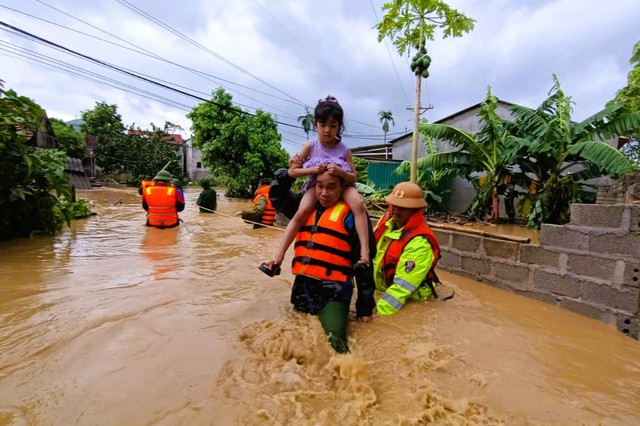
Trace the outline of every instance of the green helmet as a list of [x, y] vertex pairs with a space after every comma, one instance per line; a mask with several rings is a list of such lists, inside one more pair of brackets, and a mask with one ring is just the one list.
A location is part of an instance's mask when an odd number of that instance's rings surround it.
[[172, 175], [168, 172], [164, 170], [160, 170], [154, 178], [153, 180], [156, 181], [171, 181], [172, 177]]
[[174, 179], [171, 179], [171, 183], [177, 186], [179, 186], [181, 182], [180, 181], [180, 180], [176, 178], [172, 178]]

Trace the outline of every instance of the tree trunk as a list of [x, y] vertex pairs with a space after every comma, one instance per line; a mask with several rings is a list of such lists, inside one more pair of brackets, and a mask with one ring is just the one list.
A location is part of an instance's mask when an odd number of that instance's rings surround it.
[[420, 119], [421, 99], [421, 76], [416, 76], [416, 105], [414, 111], [414, 128], [412, 142], [412, 154], [411, 158], [410, 181], [416, 184], [417, 180], [417, 172], [418, 150], [419, 126]]
[[496, 187], [492, 191], [492, 222], [496, 224], [500, 223], [499, 222], [499, 195]]

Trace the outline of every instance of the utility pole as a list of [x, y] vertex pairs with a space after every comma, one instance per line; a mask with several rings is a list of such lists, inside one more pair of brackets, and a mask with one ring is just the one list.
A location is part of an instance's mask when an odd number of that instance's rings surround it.
[[[418, 150], [419, 128], [420, 115], [430, 109], [434, 109], [432, 105], [425, 107], [421, 107], [419, 102], [417, 102], [418, 108], [407, 107], [406, 109], [414, 112], [414, 129], [412, 137], [412, 146], [411, 165], [410, 182], [417, 183], [417, 172]], [[417, 76], [416, 100], [420, 101], [421, 77]]]

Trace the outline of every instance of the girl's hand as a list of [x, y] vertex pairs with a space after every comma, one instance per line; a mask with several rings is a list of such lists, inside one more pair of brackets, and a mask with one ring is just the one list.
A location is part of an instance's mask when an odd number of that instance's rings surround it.
[[311, 168], [314, 174], [320, 174], [327, 170], [327, 165], [325, 164], [320, 164]]
[[290, 169], [295, 168], [302, 168], [304, 161], [297, 153], [290, 159], [289, 163], [289, 167]]
[[326, 167], [327, 172], [331, 175], [340, 176], [341, 176], [340, 172], [343, 170], [338, 166], [334, 164], [327, 164]]

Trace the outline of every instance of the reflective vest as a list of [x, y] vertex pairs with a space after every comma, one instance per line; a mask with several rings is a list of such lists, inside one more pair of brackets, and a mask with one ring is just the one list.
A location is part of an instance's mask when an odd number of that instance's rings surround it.
[[145, 200], [148, 206], [148, 215], [147, 220], [149, 226], [162, 227], [167, 227], [176, 225], [179, 219], [176, 207], [176, 188], [169, 186], [154, 186], [146, 187], [145, 194]]
[[[422, 236], [426, 238], [431, 246], [434, 254], [434, 259], [426, 278], [423, 283], [429, 286], [436, 298], [437, 298], [432, 282], [439, 282], [434, 269], [440, 256], [440, 246], [435, 235], [425, 222], [421, 209], [411, 216], [403, 228], [402, 233], [400, 238], [391, 242], [384, 255], [382, 262], [381, 267], [385, 274], [385, 281], [387, 286], [391, 286], [393, 281], [399, 260], [406, 245], [414, 238], [418, 236]], [[374, 232], [376, 241], [379, 241], [386, 228], [386, 222], [392, 217], [389, 209], [379, 222]]]
[[269, 193], [270, 185], [264, 185], [256, 190], [253, 202], [254, 207], [257, 202], [259, 197], [264, 196], [267, 202], [265, 210], [261, 218], [261, 223], [268, 225], [273, 225], [277, 211], [272, 205], [269, 197]]
[[303, 275], [320, 280], [343, 282], [348, 281], [353, 274], [352, 261], [352, 250], [350, 242], [349, 233], [345, 227], [344, 222], [347, 215], [351, 210], [344, 202], [340, 201], [335, 205], [325, 210], [318, 219], [316, 210], [310, 214], [305, 224], [299, 230], [296, 239], [292, 271], [293, 275]]

